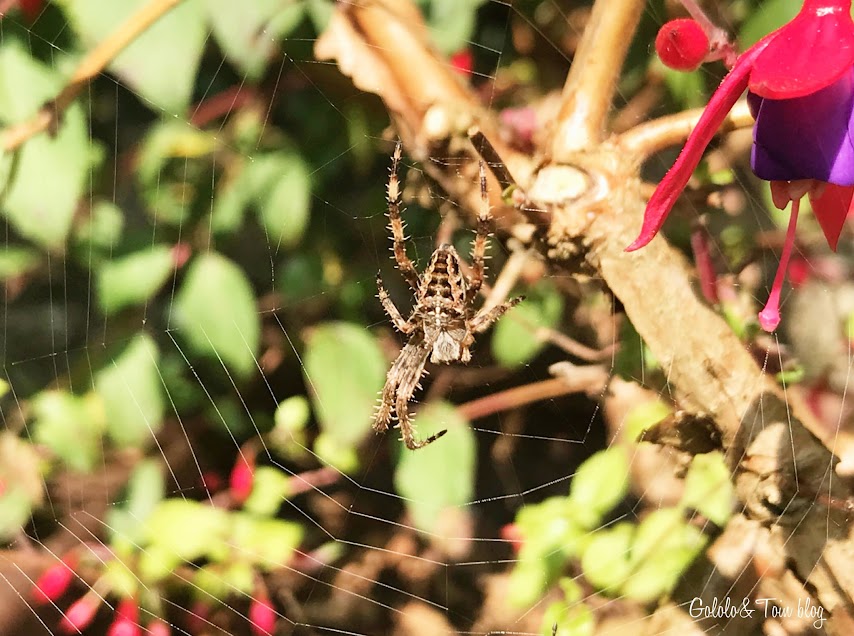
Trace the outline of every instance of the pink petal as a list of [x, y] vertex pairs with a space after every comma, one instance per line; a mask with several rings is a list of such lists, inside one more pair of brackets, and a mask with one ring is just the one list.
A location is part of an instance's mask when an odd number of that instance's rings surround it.
[[755, 62], [749, 83], [749, 90], [764, 98], [779, 99], [789, 99], [808, 95], [835, 82], [854, 62], [854, 22], [850, 16], [851, 0], [806, 0], [801, 10], [793, 20], [765, 38], [769, 40], [768, 46]]
[[836, 251], [842, 228], [851, 208], [852, 200], [854, 196], [854, 186], [840, 186], [832, 184], [827, 184], [819, 198], [810, 198], [814, 214], [820, 225], [831, 248]]
[[634, 251], [648, 244], [659, 231], [672, 207], [687, 184], [703, 153], [734, 104], [747, 87], [754, 62], [772, 39], [767, 37], [740, 56], [732, 70], [727, 74], [718, 88], [712, 96], [697, 124], [692, 131], [675, 163], [659, 184], [649, 201], [645, 213], [642, 228], [638, 238], [625, 249], [629, 252]]

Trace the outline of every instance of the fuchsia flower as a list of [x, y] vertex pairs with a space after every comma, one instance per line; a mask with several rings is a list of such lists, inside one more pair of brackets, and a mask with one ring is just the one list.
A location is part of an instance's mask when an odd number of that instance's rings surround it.
[[65, 634], [76, 634], [86, 629], [92, 622], [100, 607], [101, 602], [99, 598], [92, 593], [88, 593], [76, 601], [67, 609], [62, 618], [59, 625], [59, 631]]
[[743, 92], [748, 89], [748, 102], [756, 120], [750, 165], [758, 177], [771, 181], [773, 203], [781, 209], [792, 203], [791, 217], [780, 264], [767, 305], [759, 315], [760, 325], [770, 332], [779, 324], [779, 294], [793, 244], [800, 199], [809, 193], [815, 215], [831, 248], [835, 250], [854, 195], [854, 96], [854, 23], [850, 17], [851, 0], [805, 0], [800, 12], [792, 21], [768, 35], [740, 56], [712, 97], [674, 165], [665, 176], [648, 203], [640, 235], [626, 250], [633, 251], [646, 245], [656, 235], [724, 118]]
[[252, 600], [249, 609], [248, 615], [253, 635], [258, 636], [270, 636], [275, 631], [276, 617], [276, 613], [271, 601], [265, 592], [259, 592]]
[[68, 555], [59, 562], [50, 566], [36, 582], [33, 592], [33, 601], [37, 604], [44, 604], [57, 601], [68, 589], [74, 578], [74, 570], [77, 565], [77, 558], [72, 555]]

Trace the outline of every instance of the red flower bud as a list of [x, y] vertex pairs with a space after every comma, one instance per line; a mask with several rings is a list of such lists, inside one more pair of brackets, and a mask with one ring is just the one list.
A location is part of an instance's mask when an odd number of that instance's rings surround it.
[[264, 593], [252, 599], [249, 610], [248, 617], [251, 623], [251, 631], [256, 636], [270, 636], [274, 632], [276, 621], [276, 613], [269, 598]]
[[464, 48], [453, 54], [450, 58], [451, 66], [458, 72], [468, 77], [472, 75], [474, 64], [473, 56], [469, 48]]
[[210, 606], [203, 601], [196, 601], [189, 608], [189, 615], [187, 619], [187, 625], [191, 634], [202, 633], [208, 627], [209, 623], [208, 619], [210, 612]]
[[250, 456], [245, 450], [241, 450], [236, 460], [230, 475], [229, 484], [230, 493], [235, 502], [241, 504], [248, 498], [252, 491], [253, 485], [255, 462], [254, 456]]
[[33, 602], [39, 605], [57, 601], [67, 590], [74, 578], [74, 569], [76, 566], [76, 558], [68, 555], [66, 558], [48, 568], [36, 582], [33, 592]]
[[92, 593], [88, 593], [73, 603], [64, 614], [59, 625], [59, 629], [62, 633], [69, 634], [77, 634], [87, 628], [93, 620], [100, 606], [100, 599]]
[[515, 552], [518, 553], [523, 545], [524, 537], [518, 526], [514, 523], [510, 523], [503, 526], [500, 531], [500, 537], [506, 541], [510, 542]]
[[670, 21], [663, 25], [656, 36], [655, 47], [658, 56], [667, 67], [681, 71], [691, 71], [700, 66], [710, 52], [710, 44], [708, 36], [698, 22], [692, 19], [685, 18]]

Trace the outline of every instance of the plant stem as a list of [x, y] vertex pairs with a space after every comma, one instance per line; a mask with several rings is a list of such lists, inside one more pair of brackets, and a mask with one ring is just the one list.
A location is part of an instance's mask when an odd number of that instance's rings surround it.
[[183, 0], [153, 0], [133, 15], [84, 57], [67, 83], [55, 99], [45, 105], [30, 119], [12, 126], [4, 131], [2, 137], [2, 149], [7, 152], [14, 150], [32, 137], [48, 130], [56, 125], [62, 113], [76, 98], [83, 89], [98, 75], [135, 39], [156, 21]]
[[621, 68], [645, 3], [641, 0], [596, 0], [563, 89], [562, 104], [556, 123], [552, 152], [557, 163], [566, 160], [576, 151], [597, 146], [605, 137], [606, 123]]

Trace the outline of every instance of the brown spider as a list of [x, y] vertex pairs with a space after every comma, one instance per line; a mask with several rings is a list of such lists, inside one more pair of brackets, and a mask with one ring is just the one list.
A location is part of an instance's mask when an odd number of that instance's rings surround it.
[[400, 193], [397, 170], [401, 155], [401, 145], [399, 141], [394, 152], [388, 187], [388, 213], [393, 241], [394, 258], [401, 273], [415, 295], [415, 305], [408, 319], [404, 319], [383, 286], [381, 278], [377, 275], [378, 297], [395, 327], [409, 338], [388, 373], [373, 427], [378, 432], [385, 432], [395, 413], [405, 446], [412, 450], [426, 446], [445, 434], [444, 430], [422, 441], [418, 440], [408, 412], [408, 405], [423, 375], [428, 356], [433, 363], [469, 362], [475, 334], [482, 333], [503, 314], [521, 301], [521, 296], [489, 309], [476, 311], [473, 305], [483, 282], [485, 252], [490, 220], [484, 165], [480, 163], [480, 181], [482, 204], [478, 217], [476, 237], [473, 243], [471, 272], [469, 277], [462, 272], [460, 256], [452, 245], [441, 245], [433, 253], [423, 274], [419, 276], [405, 249], [405, 231], [400, 211]]

